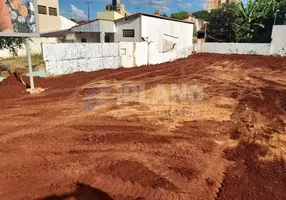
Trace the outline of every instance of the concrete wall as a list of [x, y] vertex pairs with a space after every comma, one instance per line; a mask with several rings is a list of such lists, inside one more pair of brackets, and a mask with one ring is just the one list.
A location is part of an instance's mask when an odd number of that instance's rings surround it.
[[145, 65], [149, 65], [162, 63], [171, 61], [191, 55], [192, 51], [192, 46], [178, 49], [175, 47], [174, 49], [167, 52], [160, 52], [155, 44], [156, 43], [149, 42], [151, 43], [145, 42], [138, 42], [134, 43], [128, 42], [120, 42], [119, 46], [119, 50], [121, 59], [121, 65], [124, 67], [132, 67]]
[[[137, 66], [134, 59], [134, 53], [136, 46], [135, 48], [135, 43], [129, 42], [120, 42], [119, 45], [119, 49], [121, 60], [121, 65], [128, 68], [131, 67]], [[140, 53], [145, 55], [147, 53], [143, 52], [140, 52]], [[147, 61], [146, 62], [147, 64]]]
[[173, 50], [168, 52], [163, 53], [159, 51], [158, 50], [156, 45], [154, 44], [156, 43], [150, 43], [149, 46], [149, 56], [148, 61], [149, 59], [149, 64], [158, 64], [175, 60], [177, 58], [176, 49]]
[[48, 75], [59, 75], [68, 74], [80, 71], [88, 72], [108, 68], [131, 67], [156, 64], [175, 60], [184, 56], [188, 56], [187, 52], [183, 53], [177, 49], [163, 53], [159, 51], [154, 43], [141, 42], [137, 43], [127, 42], [121, 42], [119, 43], [53, 43], [47, 43], [43, 44], [43, 57]]
[[141, 16], [142, 20], [142, 30], [141, 37], [146, 38], [148, 38], [148, 42], [153, 42], [156, 46], [159, 51], [163, 52], [166, 48], [169, 49], [166, 46], [170, 45], [171, 43], [176, 44], [177, 48], [182, 48], [192, 46], [193, 38], [193, 29], [194, 25], [189, 23], [185, 23], [169, 20], [163, 20], [159, 18], [157, 18], [146, 16], [142, 15], [144, 16]]
[[277, 25], [273, 27], [272, 36], [272, 40], [271, 45], [270, 54], [278, 54], [282, 56], [286, 56], [286, 25]]
[[138, 43], [134, 43], [134, 49], [133, 53], [134, 57], [134, 66], [138, 66], [147, 65], [149, 62], [149, 56], [150, 54], [148, 44], [147, 42], [136, 42]]
[[[57, 42], [57, 38], [32, 38], [32, 42], [31, 40], [30, 45], [31, 53], [34, 54], [40, 54], [42, 53], [41, 44], [44, 43], [55, 43]], [[8, 58], [13, 57], [13, 54], [7, 50], [1, 50], [0, 53], [0, 58]], [[23, 57], [26, 56], [26, 48], [25, 44], [24, 44], [22, 49], [19, 49], [18, 51], [18, 55], [19, 57]]]
[[48, 75], [59, 75], [68, 74], [80, 71], [86, 71], [84, 72], [94, 71], [107, 68], [119, 68], [121, 65], [119, 54], [119, 43], [103, 43], [105, 44], [97, 43], [70, 43], [72, 44], [65, 43], [51, 44], [47, 43], [43, 45], [43, 57]]
[[[123, 42], [121, 41], [128, 42], [141, 42], [140, 23], [140, 17], [136, 18], [132, 18], [125, 21], [119, 21], [116, 23], [116, 27], [115, 42]], [[123, 29], [134, 29], [135, 31], [135, 37], [133, 38], [123, 37]]]
[[204, 43], [202, 46], [202, 52], [209, 53], [229, 54], [248, 54], [265, 55], [269, 55], [270, 49], [270, 44], [266, 43]]

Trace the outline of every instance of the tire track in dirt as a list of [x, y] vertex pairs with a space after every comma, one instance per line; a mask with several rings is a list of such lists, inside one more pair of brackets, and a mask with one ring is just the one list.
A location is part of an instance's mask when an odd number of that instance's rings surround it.
[[[281, 127], [281, 120], [273, 120], [279, 112], [284, 115], [281, 108], [285, 108], [282, 98], [277, 102], [277, 94], [282, 94], [279, 90], [283, 88], [285, 71], [285, 59], [272, 57], [229, 55], [213, 55], [199, 54], [189, 58], [159, 65], [128, 69], [106, 70], [88, 73], [80, 73], [47, 79], [36, 79], [36, 84], [48, 88], [43, 94], [31, 97], [22, 92], [21, 88], [11, 85], [0, 86], [3, 91], [7, 91], [10, 95], [0, 94], [4, 112], [0, 116], [5, 127], [1, 127], [0, 141], [1, 200], [36, 199], [70, 199], [84, 199], [85, 189], [81, 192], [74, 186], [79, 185], [91, 192], [89, 199], [94, 198], [99, 189], [104, 195], [103, 200], [151, 200], [155, 199], [212, 200], [218, 195], [217, 199], [255, 199], [254, 192], [249, 192], [249, 188], [261, 188], [269, 194], [274, 193], [271, 200], [284, 196], [285, 165], [281, 162], [263, 163], [253, 155], [264, 153], [263, 149], [240, 144], [237, 148], [224, 151], [227, 156], [223, 157], [223, 148], [228, 147], [229, 135], [240, 137], [241, 133], [235, 134], [232, 122], [221, 120], [232, 112], [245, 116], [252, 116], [244, 119], [233, 118], [246, 128], [249, 122], [255, 122], [255, 128], [260, 127], [258, 119], [271, 113], [270, 122], [264, 126], [269, 134], [261, 134], [264, 130], [258, 130], [261, 137], [283, 137], [283, 133], [276, 133]], [[124, 112], [128, 109], [115, 108], [113, 99], [109, 105], [86, 113], [84, 107], [89, 89], [102, 83], [118, 86], [130, 83], [145, 84], [147, 90], [157, 84], [202, 84], [206, 92], [205, 112], [211, 112], [218, 106], [232, 111], [215, 115], [212, 120], [204, 118], [182, 120], [181, 126], [174, 127], [173, 132], [166, 128], [171, 122], [162, 117], [158, 126], [156, 120], [158, 116], [153, 113], [138, 109], [136, 102], [127, 106], [137, 112], [113, 116], [107, 112]], [[233, 111], [233, 102], [242, 100], [252, 100], [250, 108], [261, 115], [254, 115], [242, 109]], [[264, 96], [270, 89], [258, 92], [267, 85], [277, 89]], [[255, 96], [248, 99], [243, 98], [246, 92]], [[231, 164], [226, 172], [227, 158]], [[208, 100], [220, 102], [216, 104], [209, 104]], [[33, 130], [32, 126], [43, 125]], [[256, 171], [266, 176], [257, 176]], [[224, 171], [226, 179], [222, 182]], [[13, 93], [13, 88], [20, 93]], [[16, 123], [8, 123], [12, 119]], [[265, 98], [258, 98], [261, 94]], [[236, 99], [231, 102], [229, 98]], [[255, 73], [255, 77], [249, 76]], [[269, 185], [275, 181], [278, 183]], [[235, 162], [236, 166], [231, 165]]]

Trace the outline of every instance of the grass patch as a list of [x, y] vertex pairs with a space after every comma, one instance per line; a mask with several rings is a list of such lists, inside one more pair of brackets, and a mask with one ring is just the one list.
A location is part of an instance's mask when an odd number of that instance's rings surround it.
[[[9, 64], [11, 66], [17, 66], [22, 65], [20, 66], [28, 67], [28, 61], [27, 57], [11, 57], [13, 58], [9, 58], [1, 60], [1, 62]], [[31, 56], [32, 64], [33, 68], [39, 65], [43, 64], [43, 58], [42, 54], [32, 54]]]

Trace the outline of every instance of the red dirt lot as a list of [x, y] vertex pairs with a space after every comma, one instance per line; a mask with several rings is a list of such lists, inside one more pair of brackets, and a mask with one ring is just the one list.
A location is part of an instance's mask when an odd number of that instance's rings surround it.
[[[286, 198], [286, 59], [281, 57], [233, 55], [198, 54], [187, 58], [164, 64], [127, 69], [105, 70], [88, 73], [81, 72], [63, 76], [48, 78], [35, 78], [35, 85], [47, 89], [38, 95], [29, 95], [22, 84], [12, 75], [0, 83], [1, 124], [0, 129], [0, 200], [172, 200], [209, 200], [213, 199], [222, 200], [278, 200]], [[194, 99], [202, 97], [200, 102], [182, 102], [179, 96], [173, 100], [172, 89], [176, 83], [182, 89], [186, 85], [201, 88], [203, 92], [193, 94]], [[127, 101], [117, 101], [122, 97], [120, 92], [123, 86], [129, 86], [130, 92]], [[158, 87], [165, 90], [158, 93]], [[140, 98], [144, 93], [144, 103]], [[180, 90], [179, 95], [185, 94]]]

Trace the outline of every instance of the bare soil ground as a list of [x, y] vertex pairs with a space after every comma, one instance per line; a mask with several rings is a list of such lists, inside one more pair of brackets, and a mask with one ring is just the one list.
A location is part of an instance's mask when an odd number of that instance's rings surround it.
[[[163, 64], [129, 69], [105, 70], [89, 73], [81, 73], [45, 79], [36, 78], [35, 85], [48, 89], [39, 95], [31, 96], [25, 92], [25, 87], [11, 75], [0, 84], [0, 104], [1, 108], [0, 119], [0, 200], [34, 199], [39, 200], [148, 200], [162, 199], [203, 200], [213, 199], [222, 200], [239, 199], [243, 200], [262, 199], [273, 200], [286, 198], [286, 59], [280, 57], [198, 54], [185, 59]], [[167, 92], [158, 96], [169, 96], [172, 84], [197, 85], [203, 89], [204, 96], [201, 103], [182, 103], [162, 102], [150, 103], [159, 84], [163, 85]], [[146, 90], [134, 91], [128, 101], [118, 105], [118, 90], [124, 85], [144, 85]], [[140, 102], [138, 97], [145, 91], [146, 104]]]

